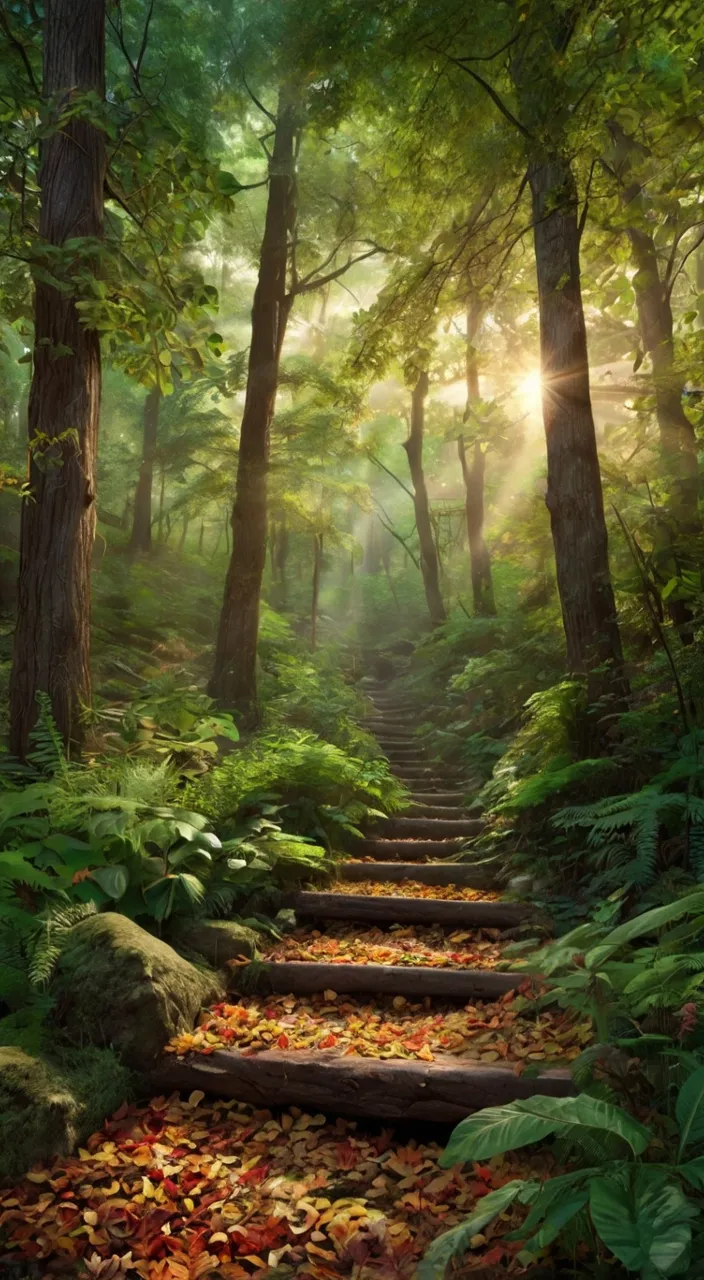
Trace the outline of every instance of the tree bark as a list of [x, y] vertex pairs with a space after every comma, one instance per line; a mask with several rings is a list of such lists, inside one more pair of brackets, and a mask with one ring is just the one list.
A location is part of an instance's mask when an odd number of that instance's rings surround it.
[[210, 692], [219, 702], [238, 711], [246, 725], [258, 721], [257, 676], [257, 651], [261, 589], [265, 565], [268, 521], [267, 489], [270, 449], [270, 427], [276, 399], [280, 358], [291, 301], [287, 288], [288, 244], [295, 217], [295, 161], [296, 109], [290, 95], [283, 87], [279, 95], [264, 234], [261, 248], [258, 281], [254, 297], [246, 395], [241, 428], [235, 503], [232, 514], [233, 548], [225, 587]]
[[311, 649], [315, 652], [317, 643], [317, 626], [321, 570], [322, 566], [323, 534], [313, 534], [313, 568], [311, 614]]
[[[478, 616], [496, 616], [496, 610], [493, 591], [490, 555], [484, 538], [485, 503], [484, 498], [485, 456], [480, 439], [474, 442], [471, 465], [467, 463], [464, 438], [461, 433], [458, 438], [458, 451], [465, 489], [465, 516], [469, 550], [474, 614]], [[469, 419], [472, 404], [477, 402], [480, 397], [478, 361], [474, 344], [481, 320], [481, 308], [476, 297], [470, 297], [467, 309], [466, 333], [467, 339], [466, 362], [467, 405], [465, 413], [465, 420]]]
[[53, 262], [52, 273], [63, 276], [63, 291], [41, 279], [35, 280], [35, 340], [29, 410], [29, 481], [33, 498], [23, 503], [17, 619], [10, 693], [11, 750], [24, 758], [37, 713], [36, 695], [39, 690], [49, 694], [55, 723], [68, 748], [79, 749], [82, 736], [82, 711], [91, 701], [90, 654], [91, 563], [96, 521], [96, 458], [101, 382], [99, 332], [85, 326], [80, 319], [81, 274], [96, 267], [96, 248], [103, 231], [103, 189], [106, 165], [105, 139], [101, 130], [78, 109], [75, 114], [66, 113], [73, 100], [87, 93], [104, 98], [104, 0], [49, 0], [44, 27], [43, 94], [55, 106], [55, 130], [43, 141], [41, 151], [39, 232], [42, 242], [58, 247], [77, 237], [89, 243]]
[[144, 403], [142, 456], [135, 495], [132, 528], [128, 550], [133, 555], [152, 552], [152, 498], [154, 463], [157, 444], [160, 401], [159, 387], [155, 386], [148, 393]]
[[570, 163], [557, 153], [530, 161], [528, 172], [532, 196], [535, 251], [538, 282], [543, 413], [547, 447], [548, 479], [546, 502], [549, 509], [569, 668], [572, 673], [586, 677], [590, 703], [610, 695], [613, 710], [622, 707], [626, 692], [620, 637], [608, 559], [608, 542], [594, 423], [590, 398], [588, 352], [580, 282], [578, 200]]
[[182, 520], [182, 527], [181, 534], [178, 545], [178, 552], [181, 553], [184, 551], [190, 519], [189, 514], [185, 513]]
[[407, 453], [414, 492], [414, 508], [419, 539], [421, 568], [427, 604], [432, 626], [436, 626], [445, 621], [446, 615], [439, 584], [439, 564], [430, 515], [429, 504], [423, 469], [423, 447], [425, 403], [429, 387], [428, 372], [421, 372], [412, 393], [410, 436], [403, 446]]

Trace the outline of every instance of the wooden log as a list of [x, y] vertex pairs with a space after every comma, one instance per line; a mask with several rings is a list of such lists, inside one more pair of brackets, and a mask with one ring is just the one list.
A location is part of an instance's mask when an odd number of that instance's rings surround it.
[[464, 811], [461, 805], [451, 806], [436, 805], [432, 803], [427, 804], [423, 803], [418, 804], [414, 802], [412, 809], [409, 813], [400, 816], [424, 818], [438, 818], [451, 820], [467, 816]]
[[394, 839], [374, 838], [361, 841], [357, 840], [354, 845], [354, 852], [359, 855], [391, 861], [397, 858], [409, 861], [449, 857], [461, 851], [466, 843], [465, 839], [430, 840]]
[[302, 891], [289, 897], [285, 903], [301, 918], [358, 920], [367, 923], [390, 923], [508, 929], [538, 918], [538, 913], [526, 905], [501, 902], [466, 901], [459, 899], [444, 900], [398, 896], [375, 896]]
[[[268, 989], [278, 994], [310, 995], [330, 990], [343, 994], [369, 993], [379, 995], [403, 996], [412, 999], [432, 998], [465, 1001], [471, 999], [494, 1000], [517, 987], [525, 978], [525, 974], [476, 969], [458, 969], [411, 966], [318, 963], [303, 961], [267, 962], [263, 976]], [[235, 969], [232, 980], [236, 991], [238, 973], [243, 971]]]
[[432, 839], [475, 836], [485, 828], [485, 822], [477, 818], [431, 818], [423, 816], [411, 816], [399, 815], [374, 825], [374, 832], [384, 837], [414, 837]]
[[431, 885], [447, 885], [452, 884], [486, 890], [496, 889], [495, 877], [488, 871], [473, 867], [470, 863], [450, 862], [433, 862], [421, 863], [348, 861], [341, 864], [338, 869], [340, 880], [347, 882], [372, 881], [396, 883], [409, 880]]
[[431, 804], [446, 805], [454, 807], [461, 807], [466, 801], [466, 794], [463, 790], [417, 791], [414, 789], [412, 792], [412, 806], [428, 803]]
[[535, 1077], [518, 1076], [508, 1067], [468, 1066], [448, 1057], [431, 1063], [332, 1055], [332, 1051], [304, 1052], [267, 1051], [247, 1057], [229, 1050], [217, 1050], [210, 1056], [192, 1054], [181, 1060], [169, 1054], [159, 1061], [150, 1079], [151, 1091], [166, 1095], [177, 1089], [188, 1093], [196, 1089], [217, 1097], [233, 1098], [263, 1109], [292, 1105], [335, 1115], [456, 1123], [476, 1110], [538, 1095], [562, 1097], [575, 1093], [568, 1069], [550, 1069]]

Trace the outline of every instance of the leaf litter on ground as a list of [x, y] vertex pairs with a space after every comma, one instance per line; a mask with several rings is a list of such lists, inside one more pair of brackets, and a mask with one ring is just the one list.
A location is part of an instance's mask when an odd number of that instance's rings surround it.
[[369, 881], [349, 882], [335, 882], [325, 892], [370, 896], [385, 896], [408, 897], [441, 900], [453, 900], [494, 902], [501, 900], [502, 896], [500, 892], [476, 889], [458, 885], [432, 885], [410, 880], [405, 880], [398, 882]]
[[502, 960], [498, 929], [445, 931], [441, 927], [391, 926], [387, 931], [377, 927], [360, 929], [344, 925], [329, 925], [325, 932], [300, 929], [266, 949], [263, 959], [272, 962], [301, 961], [340, 964], [365, 964], [403, 966], [494, 969]]
[[[410, 1280], [423, 1253], [437, 1235], [462, 1221], [484, 1195], [519, 1176], [543, 1178], [552, 1172], [549, 1156], [500, 1158], [444, 1172], [438, 1165], [443, 1143], [396, 1140], [389, 1130], [365, 1132], [353, 1121], [307, 1114], [294, 1107], [276, 1114], [232, 1101], [212, 1101], [197, 1090], [188, 1097], [155, 1098], [147, 1107], [124, 1106], [77, 1153], [35, 1168], [17, 1186], [0, 1191], [0, 1265], [16, 1259], [47, 1262], [47, 1276], [79, 1274], [102, 1280], [197, 1280], [213, 1274], [225, 1280]], [[511, 1210], [474, 1239], [463, 1270], [498, 1268], [501, 1275], [521, 1276], [520, 1243], [502, 1238], [521, 1222], [522, 1210]]]
[[377, 998], [374, 1002], [360, 1002], [331, 990], [305, 998], [292, 995], [243, 996], [235, 1003], [222, 1002], [214, 1005], [194, 1031], [177, 1035], [166, 1048], [180, 1057], [192, 1052], [208, 1055], [219, 1049], [232, 1049], [249, 1055], [268, 1050], [303, 1051], [329, 1051], [334, 1055], [353, 1055], [386, 1059], [415, 1059], [431, 1062], [437, 1057], [451, 1056], [469, 1062], [512, 1064], [517, 1074], [528, 1064], [567, 1063], [577, 1057], [592, 1036], [590, 1021], [579, 1021], [568, 1012], [551, 1006], [536, 1013], [527, 993], [531, 984], [524, 982], [517, 992], [510, 992], [493, 1002], [479, 1002], [460, 1008], [447, 1002], [411, 1001], [402, 996]]

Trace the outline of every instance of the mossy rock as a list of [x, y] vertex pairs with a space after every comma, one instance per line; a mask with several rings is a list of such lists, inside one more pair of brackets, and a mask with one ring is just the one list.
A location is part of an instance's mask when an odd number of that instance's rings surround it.
[[68, 1154], [74, 1145], [79, 1111], [79, 1104], [58, 1072], [41, 1059], [31, 1057], [18, 1047], [0, 1047], [0, 1178], [17, 1177], [37, 1163], [51, 1160], [55, 1156]]
[[239, 957], [254, 958], [257, 948], [257, 932], [245, 925], [225, 920], [204, 920], [180, 923], [174, 934], [175, 945], [196, 953], [201, 956], [213, 967], [218, 968]]
[[223, 991], [215, 975], [195, 967], [164, 942], [156, 938], [129, 919], [116, 913], [103, 913], [84, 920], [71, 930], [62, 952], [53, 985], [58, 1021], [74, 1044], [88, 1043], [101, 1047], [112, 1046], [123, 1063], [136, 1072], [148, 1071], [173, 1035], [192, 1029], [202, 1007], [218, 999]]

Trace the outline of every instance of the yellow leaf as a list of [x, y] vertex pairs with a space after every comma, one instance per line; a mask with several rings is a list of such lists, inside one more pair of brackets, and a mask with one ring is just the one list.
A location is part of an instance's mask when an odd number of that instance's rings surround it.
[[187, 1106], [194, 1108], [204, 1099], [205, 1095], [203, 1091], [199, 1090], [194, 1090], [190, 1095], [187, 1102]]
[[30, 1171], [26, 1175], [26, 1179], [34, 1183], [38, 1184], [49, 1181], [49, 1174], [43, 1171], [37, 1172]]
[[195, 1207], [194, 1202], [190, 1197], [185, 1197], [183, 1203], [185, 1207], [189, 1212], [193, 1212]]

